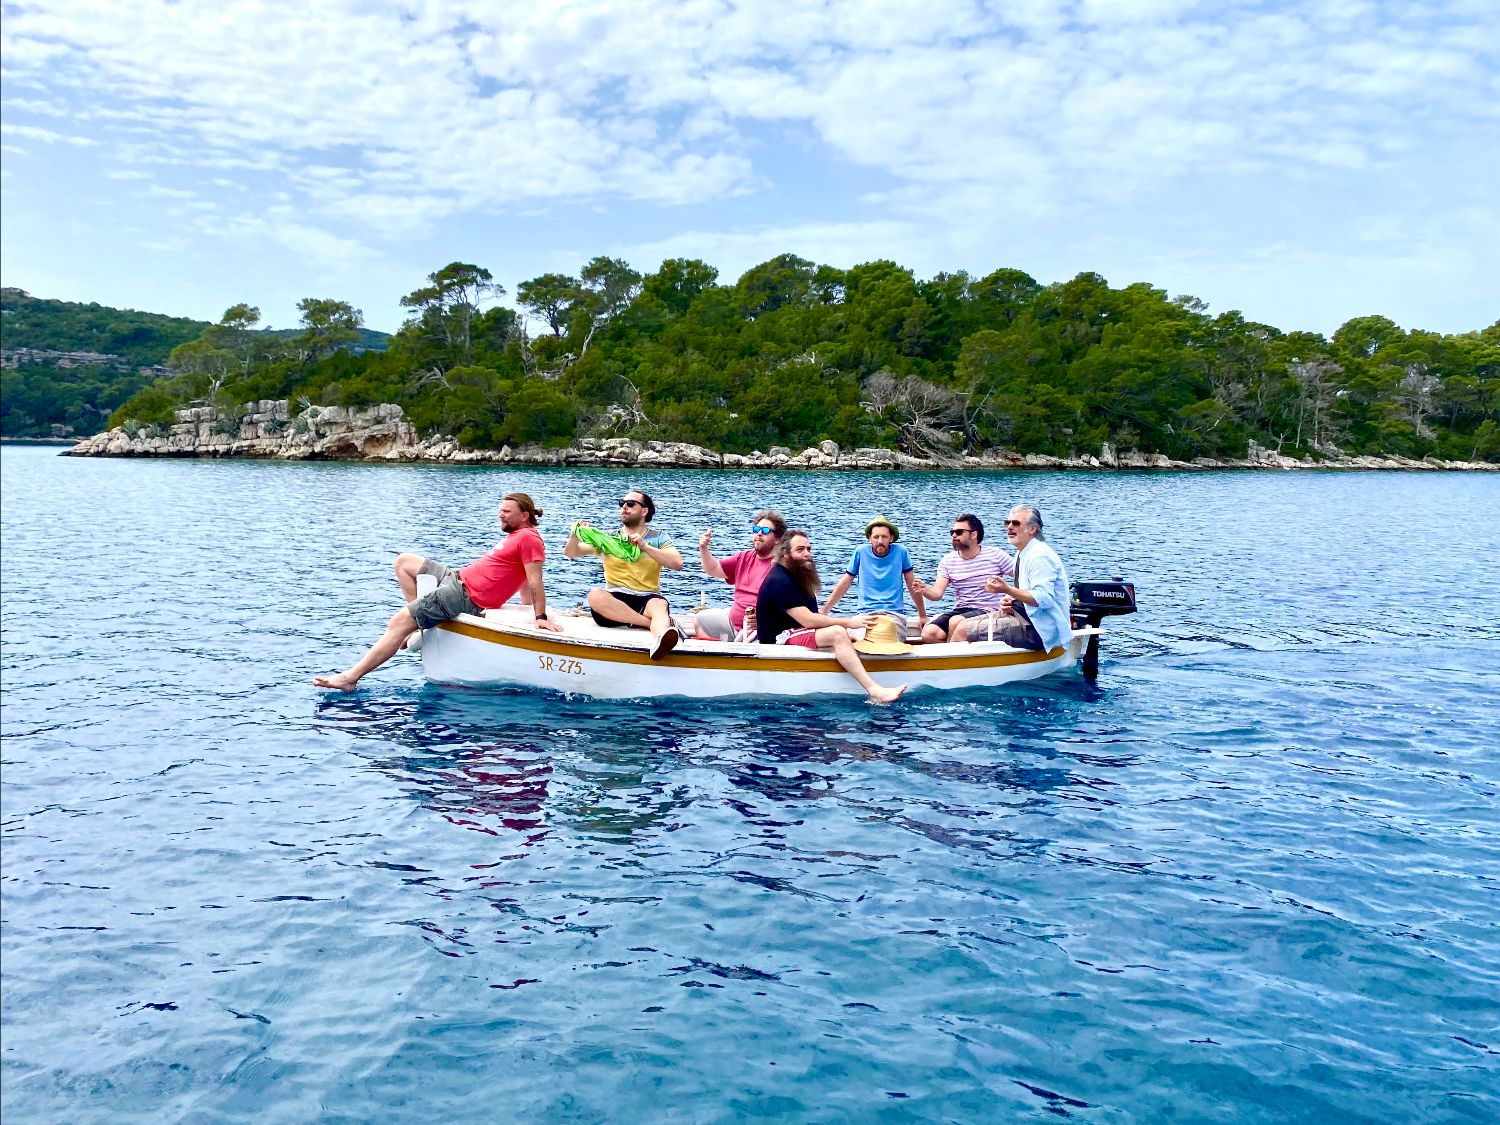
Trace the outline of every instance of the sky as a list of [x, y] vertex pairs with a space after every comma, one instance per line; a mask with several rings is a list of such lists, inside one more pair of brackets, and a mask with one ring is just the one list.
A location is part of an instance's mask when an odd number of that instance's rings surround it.
[[488, 268], [507, 289], [545, 272], [573, 273], [602, 253], [649, 273], [668, 257], [702, 258], [730, 283], [751, 266], [786, 252], [838, 267], [890, 258], [918, 275], [1020, 269], [1047, 285], [1093, 270], [1117, 287], [1140, 281], [1283, 329], [1330, 333], [1349, 317], [1384, 314], [1405, 328], [1470, 332], [1500, 319], [1500, 4], [1493, 0], [1212, 0], [879, 0], [832, 4], [807, 0], [551, 0], [547, 3], [193, 0], [0, 2], [0, 280], [36, 295], [214, 320], [239, 301], [259, 306], [269, 327], [294, 327], [302, 297], [348, 300], [376, 330], [400, 327], [400, 298], [455, 259]]

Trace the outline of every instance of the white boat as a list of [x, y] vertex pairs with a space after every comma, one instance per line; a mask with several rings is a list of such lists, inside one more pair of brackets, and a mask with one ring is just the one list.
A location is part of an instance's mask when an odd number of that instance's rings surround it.
[[[425, 676], [436, 683], [470, 685], [520, 685], [607, 699], [662, 697], [709, 698], [742, 695], [801, 696], [824, 694], [864, 695], [862, 687], [838, 666], [830, 652], [783, 646], [685, 639], [661, 662], [649, 659], [651, 636], [643, 629], [599, 627], [587, 613], [553, 613], [562, 634], [536, 630], [529, 609], [515, 607], [488, 611], [484, 617], [465, 615], [424, 632], [421, 653]], [[1133, 586], [1130, 590], [1128, 607], [1106, 601], [1102, 608], [1078, 607], [1070, 643], [1047, 652], [1019, 650], [998, 642], [923, 644], [901, 655], [864, 655], [860, 657], [873, 678], [883, 685], [946, 689], [988, 687], [1052, 675], [1083, 664], [1086, 675], [1096, 666], [1100, 616], [1134, 611]]]

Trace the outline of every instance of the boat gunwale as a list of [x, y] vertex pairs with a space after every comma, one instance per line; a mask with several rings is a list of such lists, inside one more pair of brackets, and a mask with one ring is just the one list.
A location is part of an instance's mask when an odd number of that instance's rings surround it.
[[[509, 624], [465, 614], [438, 624], [436, 628], [501, 647], [565, 657], [666, 668], [782, 672], [827, 673], [836, 662], [831, 651], [755, 645], [752, 652], [749, 645], [735, 645], [739, 651], [705, 651], [690, 640], [676, 647], [666, 661], [652, 661], [645, 644], [630, 645], [537, 631], [528, 624]], [[919, 646], [909, 654], [861, 654], [861, 659], [872, 672], [885, 672], [978, 669], [1047, 662], [1066, 654], [1069, 646], [1059, 646], [1047, 651], [1018, 650], [995, 642], [972, 642], [964, 645], [976, 651], [962, 655], [923, 655], [921, 649], [940, 646]], [[1103, 632], [1093, 626], [1073, 630], [1073, 641]], [[734, 642], [713, 642], [717, 648]]]

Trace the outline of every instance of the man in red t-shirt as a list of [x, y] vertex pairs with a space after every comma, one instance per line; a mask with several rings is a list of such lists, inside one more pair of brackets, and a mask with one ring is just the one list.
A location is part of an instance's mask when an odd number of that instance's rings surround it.
[[[390, 659], [414, 633], [466, 613], [481, 615], [486, 608], [498, 608], [524, 587], [534, 612], [537, 629], [561, 633], [561, 628], [548, 619], [542, 577], [545, 548], [536, 526], [542, 512], [525, 493], [508, 493], [499, 508], [499, 521], [507, 537], [488, 554], [456, 572], [440, 563], [414, 554], [401, 554], [393, 566], [406, 604], [390, 620], [383, 635], [356, 664], [343, 672], [314, 678], [314, 686], [343, 691], [353, 690], [361, 678]], [[437, 576], [438, 588], [419, 599], [416, 595], [416, 576], [423, 573]]]
[[733, 599], [730, 609], [707, 609], [696, 614], [696, 634], [699, 638], [733, 640], [745, 626], [748, 613], [753, 628], [755, 607], [762, 583], [776, 564], [776, 550], [786, 530], [785, 520], [776, 510], [757, 511], [752, 521], [752, 548], [721, 559], [715, 558], [711, 552], [712, 530], [703, 531], [699, 541], [700, 562], [705, 573], [711, 577], [721, 579], [733, 586]]

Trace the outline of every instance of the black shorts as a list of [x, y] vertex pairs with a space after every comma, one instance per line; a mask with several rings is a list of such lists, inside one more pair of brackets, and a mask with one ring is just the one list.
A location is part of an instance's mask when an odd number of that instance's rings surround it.
[[[620, 591], [606, 591], [635, 612], [644, 615], [646, 605], [653, 599], [667, 600], [661, 593], [638, 594]], [[621, 628], [638, 627], [625, 623], [607, 619], [591, 608], [590, 612], [595, 622], [603, 628]]]
[[984, 615], [988, 610], [976, 607], [960, 607], [930, 619], [927, 624], [939, 626], [946, 634], [955, 619], [964, 619]]

